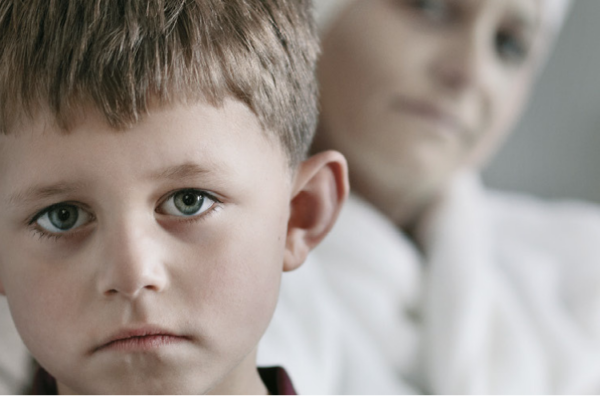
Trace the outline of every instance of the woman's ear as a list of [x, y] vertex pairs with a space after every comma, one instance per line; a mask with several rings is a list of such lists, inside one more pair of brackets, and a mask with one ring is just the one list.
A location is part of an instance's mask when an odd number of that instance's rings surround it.
[[341, 153], [334, 151], [327, 151], [314, 155], [299, 165], [294, 179], [288, 226], [284, 264], [284, 271], [291, 271], [302, 265], [311, 250], [321, 242], [331, 229], [336, 221], [342, 206], [348, 195], [349, 189], [347, 162]]

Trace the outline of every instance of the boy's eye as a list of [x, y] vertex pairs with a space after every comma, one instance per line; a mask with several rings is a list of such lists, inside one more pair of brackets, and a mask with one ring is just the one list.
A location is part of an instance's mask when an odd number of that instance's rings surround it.
[[165, 214], [177, 216], [190, 217], [199, 215], [209, 210], [216, 202], [210, 198], [204, 193], [197, 190], [189, 189], [185, 190], [179, 191], [170, 196], [164, 203], [160, 205], [158, 211]]
[[54, 233], [59, 233], [66, 232], [84, 225], [90, 221], [92, 217], [89, 213], [74, 205], [64, 204], [59, 204], [47, 210], [40, 216], [35, 221], [40, 227], [49, 232]]

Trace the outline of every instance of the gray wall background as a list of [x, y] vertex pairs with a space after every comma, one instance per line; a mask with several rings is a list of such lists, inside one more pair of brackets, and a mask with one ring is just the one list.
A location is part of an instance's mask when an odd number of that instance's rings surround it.
[[483, 174], [484, 181], [490, 187], [530, 193], [550, 198], [577, 198], [600, 203], [600, 0], [575, 0], [570, 14], [547, 65], [540, 77], [529, 106], [515, 130]]

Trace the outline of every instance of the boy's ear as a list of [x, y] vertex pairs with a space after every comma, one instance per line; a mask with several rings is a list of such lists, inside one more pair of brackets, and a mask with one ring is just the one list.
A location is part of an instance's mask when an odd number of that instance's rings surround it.
[[299, 166], [294, 180], [287, 234], [284, 262], [284, 271], [290, 271], [295, 269], [303, 263], [311, 250], [320, 243], [331, 229], [336, 221], [342, 206], [349, 193], [348, 170], [346, 159], [341, 153], [334, 151], [326, 151], [315, 155], [306, 160]]

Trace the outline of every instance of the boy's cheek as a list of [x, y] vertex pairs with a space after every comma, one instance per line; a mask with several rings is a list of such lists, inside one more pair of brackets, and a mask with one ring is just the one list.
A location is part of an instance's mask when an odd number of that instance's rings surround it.
[[47, 306], [55, 303], [57, 299], [69, 297], [68, 293], [73, 293], [74, 283], [63, 277], [64, 266], [57, 263], [49, 262], [47, 258], [42, 257], [24, 246], [15, 246], [17, 250], [12, 252], [2, 245], [0, 249], [0, 277], [3, 293], [8, 297], [11, 304], [18, 304], [30, 309], [33, 313], [36, 305]]
[[[5, 265], [6, 263], [4, 259], [6, 254], [6, 250], [4, 249], [2, 245], [0, 245], [0, 295], [5, 296], [6, 296], [5, 286], [4, 285], [4, 281]], [[0, 235], [0, 239], [1, 241], [1, 237]]]
[[[40, 265], [15, 265], [8, 279], [5, 283], [7, 296], [15, 323], [25, 343], [33, 351], [43, 349], [45, 338], [55, 337], [70, 330], [77, 330], [78, 308], [83, 305], [81, 295], [83, 290], [77, 287], [77, 283], [60, 273], [51, 273], [56, 266], [43, 265], [40, 261]], [[20, 270], [17, 275], [16, 269]]]
[[1, 295], [5, 296], [6, 294], [4, 283], [4, 277], [6, 266], [6, 255], [7, 257], [5, 242], [1, 240], [4, 238], [2, 236], [0, 232], [0, 295]]

